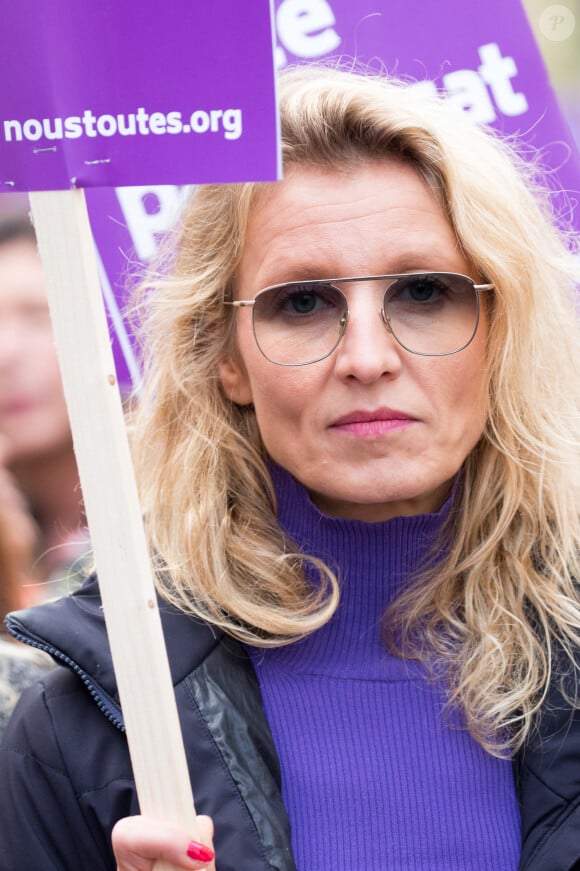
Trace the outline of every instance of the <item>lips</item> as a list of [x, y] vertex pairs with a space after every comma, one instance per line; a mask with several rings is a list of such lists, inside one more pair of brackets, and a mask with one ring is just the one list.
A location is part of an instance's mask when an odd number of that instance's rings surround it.
[[376, 439], [406, 428], [416, 421], [414, 417], [402, 411], [386, 408], [369, 411], [365, 410], [356, 410], [337, 419], [330, 427], [332, 431], [361, 439]]
[[385, 408], [372, 411], [357, 410], [339, 418], [330, 426], [337, 427], [353, 424], [377, 422], [412, 421], [416, 419], [413, 416], [401, 411]]

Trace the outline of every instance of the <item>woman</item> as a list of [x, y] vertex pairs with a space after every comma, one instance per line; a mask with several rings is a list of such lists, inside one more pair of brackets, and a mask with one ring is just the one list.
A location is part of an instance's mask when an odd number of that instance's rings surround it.
[[[63, 670], [25, 698], [9, 727], [0, 772], [20, 815], [0, 822], [0, 838], [15, 867], [150, 869], [158, 857], [184, 868], [215, 866], [221, 870], [364, 868], [570, 869], [580, 857], [578, 777], [568, 758], [580, 747], [576, 657], [580, 608], [573, 581], [578, 569], [577, 379], [562, 377], [577, 367], [577, 325], [574, 318], [574, 261], [547, 215], [548, 201], [530, 193], [533, 171], [453, 108], [394, 82], [337, 72], [301, 69], [281, 77], [281, 109], [286, 180], [278, 185], [208, 186], [197, 191], [185, 212], [168, 274], [155, 281], [143, 302], [147, 355], [146, 387], [134, 440], [150, 541], [158, 557], [161, 607], [196, 804], [212, 821], [201, 819], [199, 838], [136, 815], [138, 811], [95, 580], [72, 598], [10, 619], [11, 632], [47, 647], [83, 679]], [[43, 835], [28, 833], [41, 814]]]

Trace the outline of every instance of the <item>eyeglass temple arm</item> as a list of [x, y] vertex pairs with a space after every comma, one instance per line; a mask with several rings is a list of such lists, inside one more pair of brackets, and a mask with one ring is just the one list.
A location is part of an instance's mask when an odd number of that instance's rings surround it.
[[484, 284], [474, 284], [474, 289], [478, 291], [484, 291], [494, 289], [494, 284], [492, 283], [488, 283]]

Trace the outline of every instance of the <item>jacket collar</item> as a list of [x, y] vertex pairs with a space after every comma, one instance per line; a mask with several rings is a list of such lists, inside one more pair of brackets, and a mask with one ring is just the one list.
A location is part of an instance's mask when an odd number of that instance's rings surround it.
[[[57, 662], [67, 664], [75, 670], [86, 683], [91, 682], [118, 706], [119, 702], [113, 666], [97, 579], [93, 574], [77, 592], [61, 599], [9, 614], [6, 620], [8, 631], [19, 640], [32, 646], [47, 651]], [[182, 612], [159, 598], [159, 607], [173, 684], [177, 685], [207, 657], [223, 636], [222, 632]]]

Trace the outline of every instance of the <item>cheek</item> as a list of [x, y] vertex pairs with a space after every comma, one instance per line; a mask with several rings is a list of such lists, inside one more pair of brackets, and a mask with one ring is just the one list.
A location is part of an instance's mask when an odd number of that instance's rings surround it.
[[488, 411], [488, 400], [483, 355], [475, 347], [473, 353], [463, 358], [459, 357], [452, 361], [452, 368], [440, 371], [433, 388], [433, 395], [439, 398], [437, 402], [441, 418], [445, 420], [444, 428], [450, 436], [450, 443], [457, 442], [466, 446], [469, 451], [477, 442], [484, 428]]
[[259, 428], [266, 449], [275, 459], [306, 447], [309, 432], [314, 432], [320, 391], [316, 379], [304, 369], [292, 369], [269, 364], [265, 367], [261, 365], [258, 372], [249, 368], [248, 373], [252, 387], [253, 401]]
[[263, 371], [257, 374], [252, 372], [248, 373], [252, 390], [253, 402], [260, 430], [264, 438], [269, 431], [282, 429], [291, 422], [299, 419], [302, 411], [299, 391], [284, 376], [284, 372], [279, 377], [277, 372], [267, 373]]

